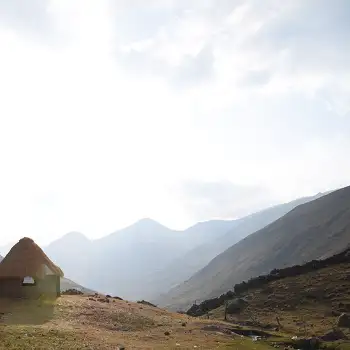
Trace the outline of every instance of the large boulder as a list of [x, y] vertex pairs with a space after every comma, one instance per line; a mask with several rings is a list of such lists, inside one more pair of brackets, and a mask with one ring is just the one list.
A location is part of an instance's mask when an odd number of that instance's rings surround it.
[[233, 314], [240, 313], [248, 304], [248, 302], [241, 298], [239, 298], [232, 300], [227, 306], [227, 313], [229, 314]]
[[335, 329], [331, 330], [322, 336], [321, 339], [324, 341], [329, 341], [346, 340], [347, 338], [347, 336], [339, 329]]
[[295, 341], [294, 345], [299, 349], [309, 350], [318, 349], [319, 349], [321, 344], [321, 340], [319, 338], [315, 337], [310, 337], [312, 338], [300, 338], [296, 340]]
[[339, 316], [337, 326], [343, 328], [350, 328], [350, 315], [345, 313], [343, 313]]

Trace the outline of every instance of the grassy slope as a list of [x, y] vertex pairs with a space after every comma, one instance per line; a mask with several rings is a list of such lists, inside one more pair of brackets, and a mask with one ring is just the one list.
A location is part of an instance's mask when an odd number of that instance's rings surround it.
[[[331, 329], [336, 324], [337, 316], [342, 312], [350, 311], [350, 263], [346, 263], [328, 267], [298, 276], [294, 277], [290, 277], [272, 282], [262, 288], [250, 290], [242, 296], [249, 301], [249, 306], [239, 314], [228, 316], [232, 322], [245, 323], [253, 320], [263, 326], [269, 325], [272, 327], [278, 327], [276, 316], [278, 316], [282, 325], [282, 330], [290, 334], [309, 335], [315, 334], [320, 335]], [[218, 319], [223, 319], [224, 308], [221, 307], [211, 312], [211, 317]], [[348, 329], [348, 334], [350, 337], [350, 332]]]
[[[232, 336], [203, 330], [204, 325], [208, 323], [218, 323], [214, 321], [200, 320], [183, 315], [168, 312], [164, 310], [144, 305], [111, 299], [109, 304], [87, 296], [63, 296], [53, 303], [45, 302], [11, 302], [4, 300], [0, 300], [0, 349], [100, 349], [117, 349], [117, 344], [122, 344], [128, 349], [195, 349], [226, 349], [230, 348], [247, 349], [254, 349], [254, 344], [248, 339], [237, 339], [237, 344]], [[170, 332], [168, 336], [163, 333]], [[185, 327], [181, 324], [186, 322]]]

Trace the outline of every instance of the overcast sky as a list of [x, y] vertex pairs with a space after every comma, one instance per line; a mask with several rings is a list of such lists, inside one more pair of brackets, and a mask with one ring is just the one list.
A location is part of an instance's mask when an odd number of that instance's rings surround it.
[[350, 184], [350, 2], [346, 0], [245, 0], [148, 0], [0, 0], [0, 218], [1, 245], [29, 235], [43, 245], [73, 229], [93, 238], [100, 237], [144, 217], [150, 217], [172, 228], [180, 229], [202, 219], [238, 217], [269, 205]]

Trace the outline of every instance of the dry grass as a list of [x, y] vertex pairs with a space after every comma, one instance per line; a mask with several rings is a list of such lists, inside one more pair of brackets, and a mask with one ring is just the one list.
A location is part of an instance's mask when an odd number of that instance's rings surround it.
[[[0, 349], [41, 349], [45, 350], [58, 349], [118, 349], [118, 344], [122, 344], [128, 349], [226, 349], [230, 348], [243, 349], [252, 348], [256, 345], [249, 340], [236, 339], [236, 343], [233, 336], [215, 332], [204, 331], [203, 327], [209, 323], [221, 323], [205, 320], [200, 320], [183, 315], [168, 312], [164, 310], [140, 304], [117, 300], [109, 299], [109, 303], [100, 301], [96, 298], [84, 296], [64, 296], [53, 302], [13, 302], [0, 300]], [[170, 335], [164, 335], [167, 331]]]
[[[228, 318], [235, 323], [241, 323], [254, 321], [263, 326], [279, 327], [275, 316], [278, 316], [281, 324], [283, 332], [296, 335], [322, 335], [336, 325], [338, 315], [342, 312], [350, 312], [350, 264], [339, 264], [339, 265], [326, 268], [295, 277], [286, 278], [281, 280], [272, 282], [263, 288], [248, 291], [244, 296], [248, 301], [249, 305], [241, 314], [232, 315]], [[218, 319], [223, 319], [224, 309], [221, 307], [210, 312], [213, 318]]]

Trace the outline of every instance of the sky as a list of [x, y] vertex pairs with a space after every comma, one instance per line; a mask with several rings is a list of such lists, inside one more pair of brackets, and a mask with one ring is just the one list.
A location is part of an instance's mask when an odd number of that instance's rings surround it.
[[182, 229], [196, 222], [216, 218], [237, 218], [268, 206], [350, 184], [350, 24], [350, 3], [346, 0], [245, 0], [11, 0], [0, 0], [0, 213], [1, 245], [29, 236], [41, 244], [46, 244], [70, 231], [79, 231], [91, 238], [98, 238], [145, 217], [150, 217], [171, 228]]

